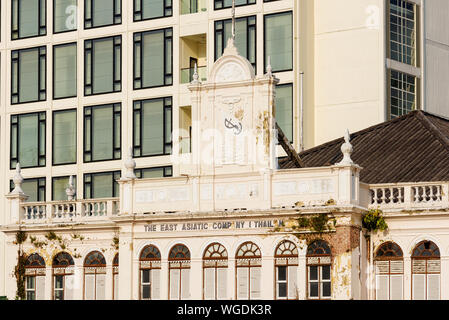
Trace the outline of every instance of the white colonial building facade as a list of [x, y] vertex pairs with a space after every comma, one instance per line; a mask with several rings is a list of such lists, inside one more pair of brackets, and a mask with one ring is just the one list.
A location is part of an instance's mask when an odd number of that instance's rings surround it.
[[[414, 121], [423, 114], [408, 115], [378, 126], [309, 150], [298, 155], [276, 124], [275, 87], [278, 81], [273, 75], [270, 63], [264, 76], [255, 76], [251, 62], [239, 55], [231, 38], [222, 56], [214, 63], [206, 83], [200, 82], [196, 67], [189, 87], [192, 106], [192, 152], [180, 155], [172, 161], [179, 163], [180, 176], [160, 178], [136, 178], [136, 164], [129, 152], [118, 181], [118, 198], [77, 199], [72, 178], [66, 191], [67, 201], [26, 202], [27, 196], [23, 191], [20, 165], [15, 169], [14, 188], [6, 197], [8, 202], [7, 222], [0, 227], [6, 238], [5, 262], [6, 296], [12, 300], [22, 285], [27, 299], [245, 299], [449, 299], [449, 293], [449, 184], [448, 180], [435, 181], [447, 167], [443, 160], [426, 164], [439, 169], [427, 180], [400, 182], [396, 176], [380, 184], [375, 178], [392, 171], [381, 164], [376, 150], [366, 151], [372, 158], [359, 156], [361, 146], [371, 146], [370, 134]], [[371, 209], [381, 209], [389, 227], [384, 231], [368, 231], [362, 227], [362, 218]], [[446, 119], [432, 120], [433, 150], [444, 150], [430, 157], [437, 159], [448, 150], [444, 134], [434, 132], [448, 124]], [[395, 163], [396, 171], [408, 178], [407, 164]], [[389, 146], [407, 155], [406, 144], [395, 145], [390, 141]], [[278, 159], [278, 151], [282, 148], [287, 157]], [[410, 141], [410, 129], [404, 139]], [[383, 150], [383, 158], [391, 154]], [[433, 173], [423, 165], [422, 170]], [[418, 151], [414, 158], [420, 161]]]

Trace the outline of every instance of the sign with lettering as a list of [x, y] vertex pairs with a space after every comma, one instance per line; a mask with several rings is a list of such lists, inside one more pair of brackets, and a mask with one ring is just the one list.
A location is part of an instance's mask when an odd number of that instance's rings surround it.
[[272, 219], [268, 220], [258, 220], [236, 221], [226, 221], [204, 222], [196, 222], [174, 223], [154, 223], [146, 224], [144, 227], [145, 232], [167, 232], [190, 231], [198, 231], [221, 230], [248, 229], [253, 229], [274, 228], [281, 225], [284, 225], [284, 221], [281, 219]]

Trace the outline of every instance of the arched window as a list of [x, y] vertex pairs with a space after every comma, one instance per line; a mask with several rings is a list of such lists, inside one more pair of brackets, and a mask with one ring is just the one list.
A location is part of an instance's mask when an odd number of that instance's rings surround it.
[[205, 250], [203, 256], [203, 299], [208, 300], [226, 299], [227, 293], [227, 282], [228, 254], [226, 248], [222, 245], [218, 243], [211, 243]]
[[37, 253], [33, 253], [27, 257], [25, 264], [25, 274], [26, 280], [25, 279], [26, 300], [45, 300], [45, 277], [46, 267], [44, 259]]
[[412, 300], [440, 300], [440, 252], [436, 244], [431, 241], [422, 241], [414, 248], [412, 255]]
[[145, 300], [156, 299], [160, 299], [160, 282], [161, 260], [161, 256], [160, 252], [156, 246], [150, 245], [143, 248], [140, 255], [140, 299]]
[[331, 299], [331, 251], [329, 246], [325, 240], [316, 240], [308, 246], [307, 253], [307, 265], [308, 295], [308, 299]]
[[53, 259], [52, 267], [53, 271], [53, 300], [73, 300], [74, 286], [74, 262], [72, 257], [69, 253], [65, 252], [59, 252]]
[[400, 247], [395, 242], [386, 242], [379, 247], [375, 255], [376, 288], [376, 300], [403, 300], [403, 253]]
[[255, 299], [259, 299], [261, 294], [261, 252], [258, 246], [252, 242], [244, 242], [238, 249], [236, 255], [236, 283], [237, 299], [248, 300]]
[[85, 259], [84, 264], [84, 300], [105, 300], [105, 291], [106, 269], [106, 261], [104, 256], [101, 252], [97, 251], [93, 251], [88, 254]]
[[119, 281], [118, 283], [119, 265], [119, 254], [117, 253], [114, 258], [113, 261], [113, 300], [117, 300], [118, 298], [118, 287]]
[[175, 300], [182, 299], [180, 300], [188, 299], [190, 295], [190, 251], [186, 246], [181, 244], [177, 244], [170, 250], [168, 259], [169, 261], [169, 296], [170, 300]]
[[297, 246], [292, 242], [287, 240], [283, 240], [277, 247], [275, 253], [275, 268], [276, 290], [276, 299], [297, 299], [297, 281], [298, 259], [298, 253]]

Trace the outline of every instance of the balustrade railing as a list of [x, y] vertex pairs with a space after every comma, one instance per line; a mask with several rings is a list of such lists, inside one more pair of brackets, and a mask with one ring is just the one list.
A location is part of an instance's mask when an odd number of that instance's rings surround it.
[[87, 220], [98, 220], [117, 215], [119, 210], [119, 198], [109, 198], [107, 199], [96, 199], [69, 201], [39, 202], [25, 202], [21, 204], [21, 207], [23, 215], [22, 221], [26, 223], [41, 223], [64, 222], [81, 222]]
[[418, 183], [414, 184], [410, 183], [386, 184], [381, 184], [369, 185], [369, 202], [368, 206], [372, 208], [378, 207], [381, 208], [402, 208], [406, 209], [410, 208], [439, 206], [449, 206], [449, 196], [448, 192], [449, 186], [448, 182], [437, 182], [435, 183]]

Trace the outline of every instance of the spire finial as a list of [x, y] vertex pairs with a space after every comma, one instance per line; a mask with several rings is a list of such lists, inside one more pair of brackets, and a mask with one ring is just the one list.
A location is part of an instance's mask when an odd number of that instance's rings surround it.
[[353, 151], [352, 143], [351, 145], [350, 140], [350, 134], [348, 129], [347, 128], [344, 137], [345, 142], [341, 147], [341, 151], [343, 154], [343, 160], [336, 165], [352, 165], [354, 164], [351, 158], [351, 155]]
[[271, 60], [271, 56], [268, 56], [268, 58], [266, 70], [266, 76], [268, 77], [272, 77], [272, 71]]
[[236, 22], [235, 17], [235, 0], [232, 0], [232, 12], [231, 10], [232, 16], [232, 38], [235, 43], [235, 26]]
[[192, 77], [192, 82], [190, 83], [194, 84], [198, 84], [199, 82], [199, 77], [197, 63], [195, 63], [194, 68], [194, 73]]
[[74, 197], [76, 192], [75, 188], [73, 184], [73, 177], [71, 174], [69, 178], [69, 183], [67, 188], [66, 189], [66, 194], [69, 201], [75, 200], [74, 199]]
[[125, 178], [131, 179], [135, 179], [137, 178], [134, 172], [135, 166], [136, 168], [136, 163], [133, 159], [133, 149], [131, 146], [128, 151], [128, 157], [124, 164], [126, 169], [127, 169], [125, 176]]

